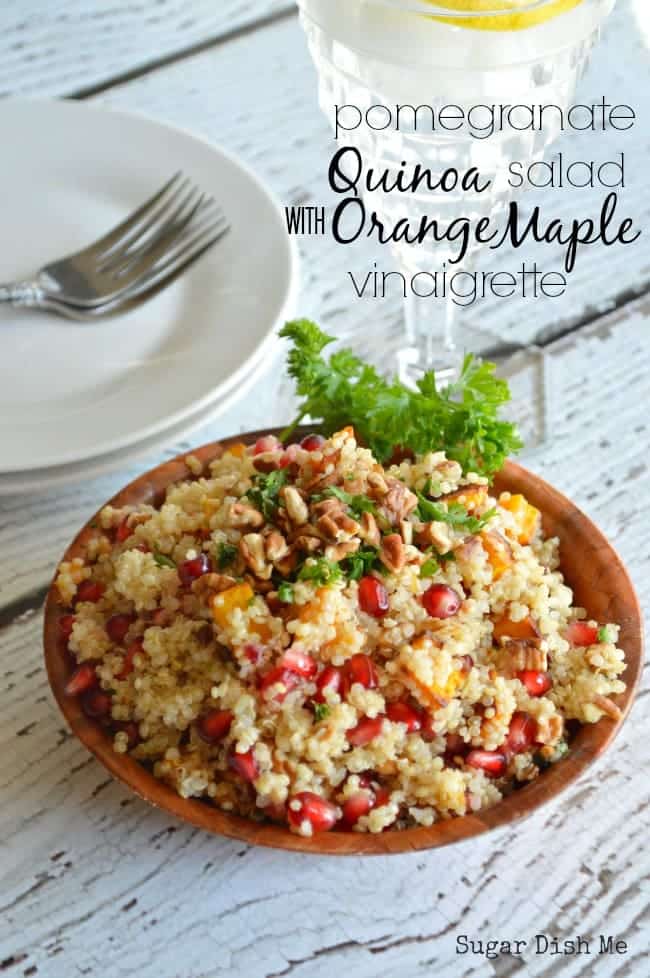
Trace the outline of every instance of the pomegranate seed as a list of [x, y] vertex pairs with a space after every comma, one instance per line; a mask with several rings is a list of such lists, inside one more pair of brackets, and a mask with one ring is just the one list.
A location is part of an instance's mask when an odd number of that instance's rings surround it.
[[228, 757], [228, 763], [231, 769], [241, 777], [244, 781], [251, 782], [255, 780], [259, 774], [258, 766], [252, 749], [244, 753], [239, 753], [233, 750]]
[[61, 636], [67, 641], [68, 641], [72, 633], [73, 627], [76, 620], [75, 616], [71, 614], [66, 614], [61, 617], [58, 623]]
[[445, 741], [446, 745], [445, 753], [451, 758], [458, 756], [463, 756], [468, 750], [468, 745], [460, 735], [456, 733], [450, 733], [446, 735]]
[[543, 696], [551, 688], [553, 684], [550, 676], [546, 673], [533, 670], [524, 670], [516, 673], [516, 678], [522, 682], [530, 696], [535, 697]]
[[296, 444], [291, 444], [286, 449], [280, 461], [280, 468], [286, 468], [293, 464], [297, 461], [297, 455], [300, 449], [300, 446]]
[[105, 717], [110, 714], [112, 701], [110, 695], [102, 689], [91, 689], [82, 694], [81, 701], [82, 709], [87, 716], [94, 719]]
[[128, 517], [125, 517], [116, 528], [115, 533], [115, 540], [117, 543], [121, 543], [125, 541], [134, 533], [134, 529], [127, 523]]
[[97, 683], [97, 678], [94, 666], [90, 662], [85, 662], [78, 666], [71, 676], [65, 686], [65, 693], [70, 696], [76, 696], [94, 687]]
[[383, 723], [383, 717], [379, 716], [375, 718], [371, 718], [366, 716], [359, 721], [356, 726], [348, 730], [346, 735], [349, 742], [354, 746], [363, 746], [369, 743], [381, 734]]
[[123, 663], [120, 672], [116, 674], [116, 678], [120, 680], [126, 679], [134, 670], [134, 657], [139, 654], [144, 654], [144, 647], [141, 640], [136, 640], [128, 647], [123, 658]]
[[151, 553], [150, 548], [146, 543], [142, 543], [137, 545], [134, 549], [140, 551], [138, 552], [147, 553]]
[[178, 568], [178, 572], [181, 582], [185, 588], [189, 588], [194, 580], [199, 578], [211, 570], [211, 566], [208, 554], [202, 553], [196, 557], [185, 561], [179, 564]]
[[535, 741], [537, 734], [537, 724], [534, 718], [527, 713], [523, 712], [515, 712], [510, 723], [509, 730], [503, 748], [508, 754], [515, 754], [526, 751]]
[[434, 740], [438, 736], [438, 732], [434, 728], [434, 719], [432, 714], [427, 712], [422, 715], [422, 727], [420, 732], [423, 739], [428, 742]]
[[452, 617], [459, 611], [462, 601], [460, 595], [452, 588], [443, 584], [432, 584], [422, 596], [422, 602], [428, 614], [433, 618], [444, 619]]
[[386, 713], [389, 720], [393, 722], [406, 724], [407, 732], [411, 733], [419, 731], [422, 726], [422, 715], [415, 709], [404, 702], [395, 702], [389, 704], [386, 709]]
[[355, 825], [359, 818], [364, 815], [368, 814], [374, 806], [375, 802], [375, 797], [373, 793], [367, 789], [358, 791], [352, 795], [343, 803], [342, 808], [343, 812], [341, 822], [344, 827], [350, 828]]
[[319, 434], [313, 433], [306, 436], [301, 440], [300, 445], [301, 448], [309, 452], [318, 451], [325, 442], [325, 438]]
[[291, 798], [288, 805], [287, 816], [290, 826], [298, 830], [306, 819], [310, 824], [314, 832], [327, 831], [333, 828], [339, 818], [339, 810], [335, 805], [313, 792], [305, 791], [297, 794]]
[[91, 579], [85, 579], [78, 586], [76, 594], [76, 602], [88, 602], [95, 603], [100, 600], [105, 590], [104, 585]]
[[574, 621], [568, 627], [566, 633], [566, 638], [572, 646], [585, 647], [598, 643], [598, 628], [587, 624], [581, 621]]
[[370, 657], [362, 653], [356, 653], [345, 662], [343, 669], [346, 688], [358, 683], [366, 689], [375, 689], [378, 685], [378, 679], [375, 667]]
[[208, 743], [214, 743], [220, 740], [228, 734], [233, 721], [233, 713], [229, 710], [221, 710], [213, 709], [199, 717], [197, 724], [197, 731], [201, 738]]
[[274, 435], [267, 435], [259, 438], [256, 442], [253, 449], [253, 455], [257, 455], [282, 449], [283, 447], [282, 443]]
[[313, 678], [316, 674], [318, 667], [316, 661], [306, 653], [294, 648], [289, 648], [282, 656], [280, 660], [280, 665], [292, 672], [308, 679]]
[[317, 691], [313, 698], [316, 703], [325, 703], [327, 699], [325, 694], [327, 690], [335, 693], [339, 693], [341, 689], [343, 680], [343, 675], [340, 669], [332, 666], [326, 666], [322, 671], [316, 680]]
[[264, 650], [262, 646], [251, 643], [244, 646], [244, 655], [246, 659], [254, 665], [258, 666], [263, 657]]
[[106, 631], [110, 639], [117, 644], [121, 644], [125, 638], [129, 628], [134, 620], [134, 616], [127, 614], [118, 614], [109, 618], [106, 623]]
[[[294, 672], [287, 669], [280, 665], [273, 668], [260, 680], [259, 687], [262, 696], [266, 699], [271, 699], [277, 703], [283, 702], [289, 692], [295, 688], [299, 682], [299, 676]], [[268, 690], [280, 683], [284, 688], [276, 691], [272, 697], [266, 697]]]
[[467, 765], [474, 768], [482, 770], [491, 776], [497, 777], [503, 774], [506, 768], [506, 760], [504, 754], [496, 751], [491, 751], [480, 749], [473, 749], [468, 754], [466, 760]]
[[376, 618], [380, 618], [386, 615], [389, 610], [389, 598], [385, 587], [377, 578], [370, 576], [365, 576], [359, 581], [358, 590], [358, 595], [359, 605], [362, 611]]

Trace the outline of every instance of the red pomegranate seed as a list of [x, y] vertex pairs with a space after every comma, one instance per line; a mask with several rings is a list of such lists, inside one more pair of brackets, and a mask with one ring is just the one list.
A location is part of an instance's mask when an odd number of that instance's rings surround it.
[[94, 687], [97, 683], [97, 678], [94, 666], [88, 662], [84, 662], [74, 671], [65, 686], [65, 693], [70, 696], [76, 696]]
[[197, 731], [201, 738], [208, 743], [213, 743], [217, 742], [227, 735], [233, 722], [233, 713], [229, 710], [222, 710], [212, 709], [198, 718], [197, 725]]
[[527, 750], [534, 744], [537, 734], [537, 724], [534, 718], [526, 712], [516, 712], [513, 716], [510, 723], [509, 730], [503, 748], [508, 754], [516, 754]]
[[61, 636], [67, 641], [71, 636], [74, 624], [76, 620], [75, 616], [71, 614], [65, 614], [59, 620], [59, 628]]
[[118, 614], [109, 618], [106, 623], [106, 631], [110, 639], [117, 644], [121, 644], [125, 638], [129, 628], [134, 621], [134, 616], [127, 614]]
[[434, 718], [432, 714], [425, 711], [422, 716], [422, 727], [420, 733], [423, 739], [428, 742], [438, 738], [438, 733], [434, 728]]
[[109, 716], [112, 702], [110, 695], [102, 689], [88, 689], [82, 696], [81, 701], [82, 708], [85, 714], [93, 719], [97, 719]]
[[259, 438], [256, 442], [253, 449], [253, 455], [257, 455], [282, 449], [283, 447], [282, 443], [274, 435], [267, 435]]
[[341, 822], [344, 827], [349, 828], [353, 827], [361, 816], [368, 814], [375, 805], [375, 798], [374, 793], [367, 789], [353, 793], [342, 805], [342, 815]]
[[366, 716], [359, 721], [356, 726], [348, 730], [346, 735], [349, 742], [354, 746], [363, 746], [369, 743], [381, 734], [383, 723], [383, 717], [379, 716], [375, 718], [371, 718]]
[[280, 468], [286, 468], [288, 467], [297, 461], [297, 455], [300, 449], [300, 446], [296, 444], [291, 444], [286, 448], [280, 461]]
[[339, 810], [335, 805], [313, 792], [305, 791], [295, 795], [290, 799], [287, 810], [287, 818], [291, 827], [298, 830], [306, 819], [314, 832], [327, 831], [333, 828], [339, 818]]
[[362, 611], [376, 618], [380, 618], [386, 615], [389, 610], [389, 601], [388, 594], [385, 587], [377, 578], [370, 576], [365, 576], [359, 581], [358, 590], [358, 595], [359, 605]]
[[262, 660], [264, 651], [263, 647], [257, 644], [249, 643], [244, 648], [244, 655], [246, 659], [254, 665], [258, 665]]
[[[276, 666], [262, 677], [259, 684], [259, 688], [262, 695], [265, 699], [269, 698], [278, 703], [283, 702], [289, 692], [295, 688], [299, 682], [299, 676], [294, 672], [282, 666]], [[277, 684], [281, 684], [284, 688], [276, 691], [272, 697], [267, 697], [267, 692]]]
[[467, 753], [469, 745], [465, 741], [458, 733], [447, 733], [445, 740], [446, 745], [445, 752], [449, 757], [462, 756]]
[[421, 713], [405, 702], [394, 702], [389, 704], [386, 709], [386, 714], [389, 720], [393, 722], [406, 724], [407, 732], [411, 733], [419, 731], [422, 726], [422, 717]]
[[189, 588], [194, 580], [199, 578], [211, 570], [210, 560], [207, 554], [201, 552], [197, 557], [184, 561], [178, 565], [178, 572], [181, 582], [185, 588]]
[[78, 586], [76, 594], [76, 602], [88, 602], [95, 603], [100, 600], [105, 590], [104, 585], [91, 579], [85, 579]]
[[346, 689], [357, 683], [367, 689], [375, 689], [378, 685], [378, 677], [374, 664], [368, 655], [361, 653], [356, 653], [347, 660], [343, 667], [343, 672]]
[[313, 698], [316, 703], [324, 703], [328, 700], [325, 695], [326, 691], [330, 691], [334, 693], [339, 693], [342, 687], [343, 675], [340, 669], [332, 666], [326, 666], [322, 671], [316, 680], [317, 691]]
[[134, 657], [139, 654], [144, 654], [144, 647], [141, 640], [135, 640], [127, 649], [123, 658], [123, 664], [120, 672], [116, 674], [116, 678], [120, 680], [126, 679], [134, 670]]
[[553, 684], [550, 676], [546, 673], [533, 670], [525, 670], [516, 673], [516, 678], [522, 682], [530, 696], [535, 697], [543, 696], [551, 688]]
[[251, 782], [255, 780], [259, 775], [259, 769], [252, 749], [244, 753], [239, 753], [233, 750], [228, 757], [228, 763], [231, 769], [241, 777], [244, 781]]
[[568, 627], [566, 633], [566, 638], [572, 646], [585, 647], [598, 643], [598, 628], [581, 621], [574, 621]]
[[433, 618], [444, 619], [452, 617], [458, 613], [462, 602], [460, 595], [452, 588], [443, 584], [432, 584], [422, 596], [422, 602], [428, 614]]
[[295, 648], [289, 648], [282, 656], [279, 664], [290, 671], [295, 673], [300, 676], [310, 679], [315, 676], [318, 668], [316, 661], [310, 655]]
[[325, 442], [325, 438], [319, 434], [313, 433], [306, 436], [301, 440], [300, 445], [301, 448], [309, 452], [318, 451]]
[[116, 528], [115, 533], [115, 541], [118, 543], [122, 543], [128, 539], [133, 533], [134, 529], [127, 523], [128, 517], [125, 517]]
[[496, 751], [491, 751], [480, 749], [473, 749], [468, 754], [466, 760], [466, 764], [474, 768], [482, 770], [491, 776], [497, 777], [502, 775], [505, 771], [506, 767], [506, 760], [504, 754]]

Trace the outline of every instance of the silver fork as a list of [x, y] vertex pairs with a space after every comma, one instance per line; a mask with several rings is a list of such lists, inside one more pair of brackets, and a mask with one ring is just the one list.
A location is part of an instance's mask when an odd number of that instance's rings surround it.
[[202, 193], [178, 172], [154, 195], [109, 232], [83, 250], [42, 267], [31, 280], [0, 286], [0, 301], [19, 307], [36, 307], [51, 310], [69, 318], [84, 321], [93, 320], [131, 308], [163, 289], [229, 231], [228, 222], [212, 197]]

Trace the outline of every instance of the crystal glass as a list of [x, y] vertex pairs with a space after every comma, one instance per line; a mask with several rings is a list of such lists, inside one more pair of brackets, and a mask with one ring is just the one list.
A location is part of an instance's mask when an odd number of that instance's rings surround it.
[[[319, 78], [319, 102], [329, 121], [335, 121], [337, 105], [355, 107], [338, 113], [337, 147], [350, 146], [359, 149], [367, 169], [411, 172], [418, 163], [439, 177], [450, 166], [462, 173], [472, 166], [492, 181], [488, 192], [425, 190], [409, 193], [365, 192], [366, 204], [390, 227], [400, 217], [415, 225], [424, 215], [437, 218], [441, 229], [461, 216], [477, 221], [482, 217], [492, 218], [505, 208], [513, 192], [507, 182], [509, 164], [516, 159], [525, 165], [539, 158], [561, 129], [559, 113], [546, 114], [543, 129], [521, 131], [509, 126], [485, 139], [473, 136], [468, 125], [454, 132], [422, 125], [424, 111], [397, 113], [396, 106], [432, 106], [437, 120], [440, 107], [454, 105], [466, 113], [478, 105], [569, 106], [602, 22], [613, 8], [614, 0], [357, 0], [298, 0], [303, 24]], [[458, 303], [410, 294], [405, 307], [406, 335], [398, 355], [402, 377], [411, 381], [425, 369], [434, 368], [450, 376], [457, 367], [463, 351], [477, 347], [476, 336], [458, 334]], [[390, 246], [408, 282], [417, 274], [439, 271], [458, 253], [446, 242], [427, 241], [416, 245], [396, 243]], [[447, 264], [448, 274], [471, 269], [472, 252], [463, 266]]]

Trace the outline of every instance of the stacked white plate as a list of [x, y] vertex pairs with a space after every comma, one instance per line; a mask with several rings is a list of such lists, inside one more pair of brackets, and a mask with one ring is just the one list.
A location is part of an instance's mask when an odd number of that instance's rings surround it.
[[280, 325], [292, 314], [297, 282], [297, 258], [278, 203], [254, 175], [231, 156], [185, 132], [143, 118], [77, 103], [20, 100], [1, 102], [3, 211], [0, 232], [0, 283], [29, 278], [40, 266], [89, 244], [146, 199], [179, 169], [220, 203], [231, 224], [230, 233], [170, 287], [132, 312], [90, 324], [71, 323], [46, 313], [0, 306], [0, 495], [50, 488], [91, 477], [172, 443], [219, 414], [252, 387], [263, 370]]

